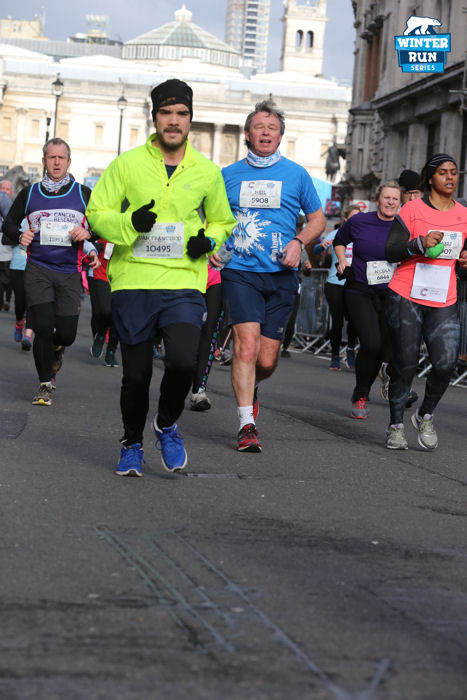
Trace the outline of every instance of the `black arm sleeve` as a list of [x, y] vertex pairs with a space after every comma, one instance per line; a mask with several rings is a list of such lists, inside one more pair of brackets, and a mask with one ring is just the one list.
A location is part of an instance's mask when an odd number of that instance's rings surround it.
[[338, 238], [338, 235], [336, 235], [333, 240], [333, 247], [338, 246], [336, 245], [341, 245], [345, 247], [346, 247], [347, 243], [346, 245], [342, 240]]
[[424, 255], [424, 249], [419, 237], [411, 240], [409, 231], [400, 217], [396, 216], [390, 229], [386, 244], [385, 253], [387, 262], [399, 262], [414, 255]]
[[3, 222], [2, 230], [3, 234], [2, 239], [2, 243], [8, 245], [18, 245], [21, 232], [20, 227], [25, 215], [26, 206], [30, 188], [26, 187], [19, 192]]

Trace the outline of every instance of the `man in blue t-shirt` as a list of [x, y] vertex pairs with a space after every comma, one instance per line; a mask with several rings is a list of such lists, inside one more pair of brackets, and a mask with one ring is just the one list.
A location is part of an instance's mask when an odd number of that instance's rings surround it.
[[[246, 120], [244, 130], [248, 153], [246, 158], [222, 170], [231, 209], [237, 221], [229, 240], [234, 248], [234, 256], [222, 271], [223, 292], [229, 304], [234, 340], [234, 352], [232, 364], [232, 383], [236, 399], [240, 426], [237, 450], [242, 451], [261, 452], [255, 423], [259, 408], [257, 396], [258, 383], [270, 376], [275, 371], [282, 336], [298, 287], [296, 272], [303, 248], [320, 236], [326, 225], [320, 202], [310, 176], [304, 168], [282, 156], [278, 150], [285, 128], [284, 115], [270, 99], [257, 104]], [[297, 234], [297, 225], [301, 209], [306, 217], [306, 226]], [[216, 253], [209, 259], [214, 266], [222, 266], [221, 258]]]

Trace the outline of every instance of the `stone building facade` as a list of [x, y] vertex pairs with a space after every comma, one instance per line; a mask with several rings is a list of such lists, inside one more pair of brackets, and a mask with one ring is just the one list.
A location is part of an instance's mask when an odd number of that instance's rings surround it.
[[[0, 42], [0, 175], [13, 166], [22, 165], [34, 180], [41, 175], [41, 148], [47, 136], [59, 135], [70, 143], [72, 151], [72, 173], [81, 181], [98, 177], [117, 153], [141, 144], [153, 130], [149, 95], [153, 86], [169, 78], [176, 77], [187, 81], [194, 90], [194, 117], [190, 139], [194, 146], [222, 167], [240, 158], [245, 152], [243, 129], [245, 118], [255, 103], [271, 96], [286, 113], [286, 130], [281, 149], [283, 153], [300, 163], [316, 178], [325, 180], [325, 155], [333, 140], [344, 145], [351, 90], [332, 81], [310, 76], [305, 63], [301, 71], [282, 71], [249, 76], [242, 73], [238, 63], [238, 52], [191, 22], [191, 13], [184, 7], [175, 14], [175, 21], [124, 44], [122, 58], [100, 54], [100, 47], [94, 47], [94, 55], [63, 57], [63, 47], [56, 47], [61, 57], [54, 56], [52, 42], [42, 41], [43, 50], [28, 51], [24, 39], [20, 45]], [[60, 96], [54, 96], [52, 86], [58, 75], [62, 85]], [[118, 104], [126, 108], [119, 112]]]
[[[348, 199], [372, 200], [377, 185], [382, 181], [396, 177], [406, 168], [419, 171], [430, 156], [436, 152], [447, 152], [456, 158], [461, 172], [458, 196], [467, 197], [467, 182], [465, 176], [467, 128], [465, 105], [466, 95], [466, 64], [465, 41], [467, 34], [467, 8], [455, 0], [353, 0], [356, 33], [354, 76], [346, 146], [346, 173], [343, 190]], [[434, 18], [440, 22], [435, 31], [441, 33], [451, 33], [451, 51], [448, 55], [444, 72], [403, 73], [398, 63], [394, 36], [404, 34], [410, 16]]]

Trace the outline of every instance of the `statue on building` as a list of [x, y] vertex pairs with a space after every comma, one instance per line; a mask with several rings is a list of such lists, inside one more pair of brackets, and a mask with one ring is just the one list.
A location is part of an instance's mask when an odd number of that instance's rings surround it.
[[340, 164], [339, 160], [341, 153], [334, 140], [332, 145], [325, 151], [325, 156], [327, 153], [325, 168], [326, 175], [333, 183], [337, 172], [340, 170]]

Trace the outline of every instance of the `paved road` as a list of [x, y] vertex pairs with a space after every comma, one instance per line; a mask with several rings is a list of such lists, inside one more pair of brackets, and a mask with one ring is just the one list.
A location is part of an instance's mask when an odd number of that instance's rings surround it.
[[[180, 423], [190, 455], [186, 474], [165, 475], [148, 428], [146, 435], [146, 469], [143, 479], [124, 479], [113, 475], [121, 429], [118, 403], [120, 372], [90, 360], [89, 302], [85, 302], [77, 344], [67, 351], [53, 407], [34, 407], [30, 402], [37, 385], [31, 357], [12, 341], [13, 314], [0, 313], [1, 576], [0, 693], [1, 700], [125, 699], [380, 700], [463, 700], [467, 697], [466, 412], [466, 390], [451, 387], [436, 417], [441, 446], [434, 454], [422, 451], [408, 427], [410, 451], [394, 453], [383, 448], [388, 408], [375, 392], [369, 421], [353, 421], [348, 417], [352, 372], [327, 372], [327, 362], [306, 352], [281, 361], [276, 375], [262, 387], [259, 426], [263, 454], [238, 454], [234, 449], [237, 423], [227, 368], [214, 366], [209, 389], [214, 409], [203, 414], [186, 411]], [[155, 362], [153, 384], [154, 406], [161, 369]]]

